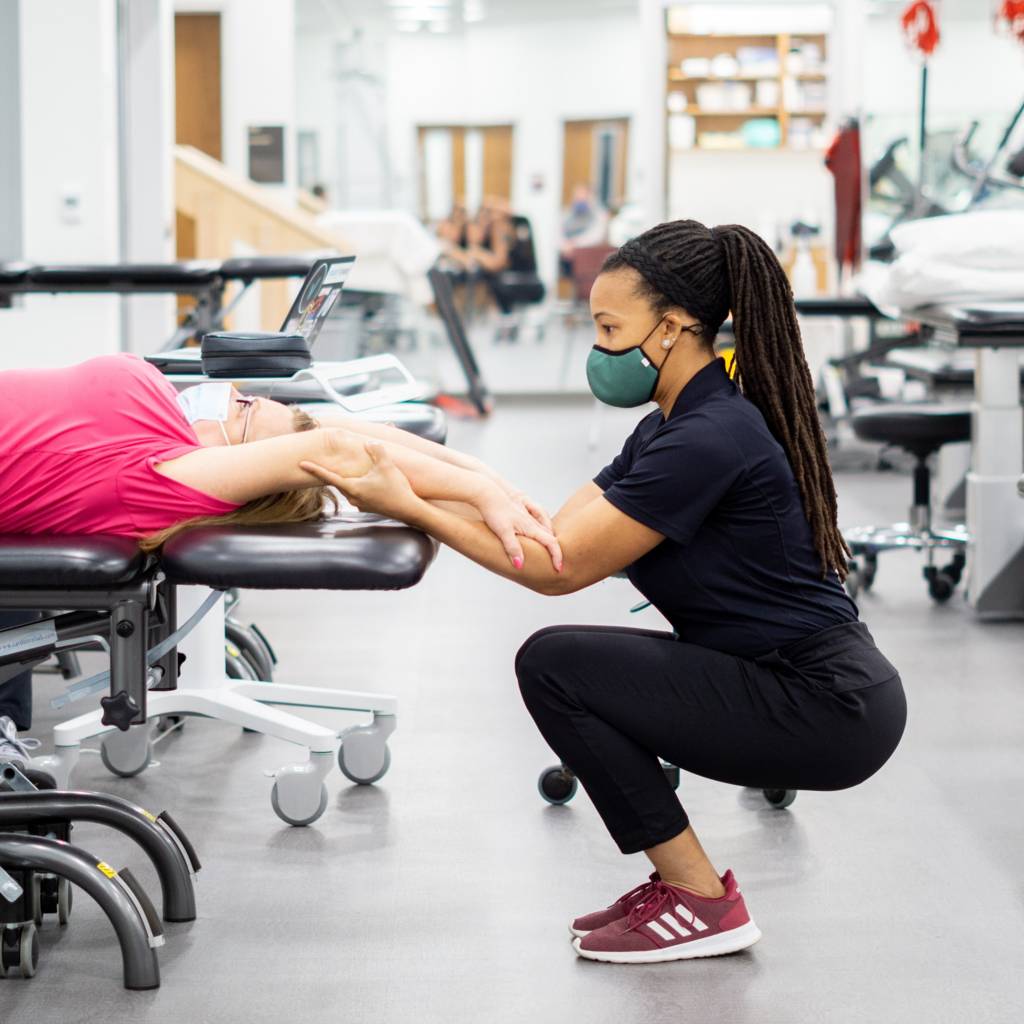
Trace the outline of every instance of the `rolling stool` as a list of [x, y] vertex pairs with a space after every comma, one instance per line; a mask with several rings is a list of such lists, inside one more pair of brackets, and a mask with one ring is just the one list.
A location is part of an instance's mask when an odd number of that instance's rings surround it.
[[[857, 438], [900, 447], [912, 454], [916, 460], [913, 472], [913, 503], [910, 510], [910, 522], [881, 526], [858, 527], [843, 532], [852, 554], [846, 588], [853, 598], [861, 588], [868, 590], [876, 577], [878, 552], [906, 548], [926, 551], [927, 563], [923, 571], [932, 599], [940, 603], [949, 599], [963, 573], [969, 536], [963, 524], [935, 530], [931, 520], [931, 473], [926, 460], [945, 444], [968, 441], [971, 437], [971, 414], [969, 406], [959, 405], [915, 404], [911, 405], [883, 405], [855, 412], [850, 421]], [[935, 549], [947, 549], [953, 552], [952, 561], [942, 569], [934, 566]]]
[[[578, 780], [570, 768], [563, 763], [543, 770], [538, 779], [538, 789], [540, 794], [550, 805], [561, 805], [568, 803], [578, 790]], [[762, 788], [762, 794], [769, 805], [777, 809], [788, 808], [796, 799], [797, 791], [777, 788]], [[678, 789], [680, 784], [680, 768], [661, 760], [662, 770], [673, 789]]]

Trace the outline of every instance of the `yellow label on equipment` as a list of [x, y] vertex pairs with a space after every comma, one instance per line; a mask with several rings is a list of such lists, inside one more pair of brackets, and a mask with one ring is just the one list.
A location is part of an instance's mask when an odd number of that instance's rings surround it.
[[106, 876], [111, 879], [115, 878], [117, 876], [117, 872], [108, 864], [102, 861], [97, 864], [98, 870]]

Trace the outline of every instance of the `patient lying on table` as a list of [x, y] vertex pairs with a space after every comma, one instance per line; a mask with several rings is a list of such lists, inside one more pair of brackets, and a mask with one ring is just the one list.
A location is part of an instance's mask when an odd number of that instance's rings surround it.
[[268, 399], [243, 396], [228, 382], [205, 382], [179, 393], [158, 369], [133, 354], [101, 356], [68, 368], [0, 371], [0, 407], [5, 411], [0, 437], [0, 533], [106, 533], [137, 537], [145, 550], [153, 550], [183, 528], [204, 523], [264, 524], [315, 520], [335, 508], [333, 491], [299, 465], [305, 461], [333, 467], [341, 476], [357, 476], [369, 470], [368, 439], [381, 442], [424, 500], [458, 502], [467, 514], [480, 516], [501, 540], [513, 563], [523, 554], [516, 535], [532, 537], [561, 557], [546, 513], [479, 461], [392, 427], [339, 416], [315, 420], [303, 411]]

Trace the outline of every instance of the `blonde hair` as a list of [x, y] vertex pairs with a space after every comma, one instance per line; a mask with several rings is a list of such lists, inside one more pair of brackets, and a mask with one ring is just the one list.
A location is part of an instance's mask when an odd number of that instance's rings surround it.
[[[172, 525], [140, 539], [139, 546], [146, 553], [153, 552], [179, 533], [198, 526], [215, 525], [266, 525], [314, 521], [338, 512], [338, 501], [334, 492], [327, 484], [273, 493], [253, 500], [226, 514], [197, 516]], [[302, 409], [296, 408], [292, 411], [294, 432], [300, 432], [318, 428], [317, 421]]]

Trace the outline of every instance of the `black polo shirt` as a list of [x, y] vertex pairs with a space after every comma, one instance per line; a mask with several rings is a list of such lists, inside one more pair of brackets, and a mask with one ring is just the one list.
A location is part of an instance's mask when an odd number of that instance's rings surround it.
[[741, 394], [719, 359], [699, 371], [685, 386], [666, 420], [658, 409], [640, 422], [615, 460], [594, 478], [607, 500], [625, 514], [663, 535], [666, 539], [626, 569], [631, 582], [668, 620], [682, 640], [745, 657], [757, 656], [831, 626], [857, 620], [857, 609], [833, 571], [824, 580], [795, 478], [784, 451], [769, 430], [759, 409]]

